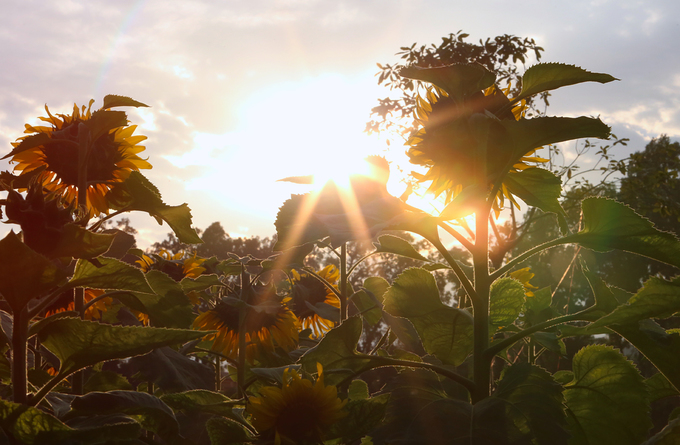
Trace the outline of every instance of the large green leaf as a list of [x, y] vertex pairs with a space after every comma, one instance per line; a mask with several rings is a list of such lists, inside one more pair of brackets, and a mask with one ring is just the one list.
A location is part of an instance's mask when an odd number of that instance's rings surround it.
[[383, 394], [373, 398], [350, 400], [344, 408], [347, 415], [332, 425], [328, 433], [326, 439], [342, 439], [329, 442], [341, 444], [351, 443], [366, 435], [377, 426], [379, 425], [385, 414], [387, 403], [390, 397], [390, 394]]
[[15, 232], [11, 231], [0, 242], [0, 293], [15, 313], [21, 310], [32, 298], [39, 297], [59, 284], [67, 275], [66, 271], [55, 266], [50, 260], [34, 251], [20, 241]]
[[0, 399], [0, 424], [5, 432], [22, 444], [37, 444], [48, 443], [48, 439], [55, 440], [51, 443], [58, 443], [59, 439], [66, 439], [73, 430], [54, 417], [35, 408], [20, 404]]
[[365, 320], [372, 325], [376, 325], [382, 319], [383, 315], [382, 306], [383, 296], [389, 287], [389, 283], [384, 279], [380, 277], [369, 277], [364, 282], [364, 289], [358, 291], [352, 296], [351, 300]]
[[121, 261], [111, 258], [102, 257], [97, 259], [98, 265], [92, 263], [84, 260], [79, 260], [72, 278], [68, 284], [72, 287], [85, 287], [98, 289], [119, 290], [127, 290], [148, 293], [153, 293], [153, 291], [147, 282], [143, 273], [141, 270]]
[[397, 236], [387, 234], [379, 237], [378, 242], [374, 244], [376, 248], [376, 253], [391, 253], [421, 261], [432, 262], [423, 256], [407, 241]]
[[582, 117], [573, 118], [561, 117], [539, 117], [531, 119], [505, 120], [500, 122], [507, 132], [513, 144], [511, 159], [513, 163], [529, 152], [542, 146], [576, 139], [592, 137], [607, 139], [610, 134], [610, 128], [598, 118]]
[[561, 239], [563, 243], [577, 243], [587, 248], [601, 252], [617, 249], [626, 251], [649, 257], [656, 260], [680, 267], [680, 241], [674, 234], [660, 231], [654, 227], [650, 221], [636, 213], [628, 206], [606, 198], [587, 198], [582, 203], [583, 229], [577, 233]]
[[554, 213], [557, 215], [560, 228], [563, 234], [567, 234], [568, 228], [566, 218], [566, 214], [559, 202], [562, 188], [560, 179], [551, 172], [547, 170], [539, 168], [528, 168], [519, 172], [511, 172], [504, 178], [503, 183], [511, 193], [517, 196], [524, 201], [527, 205], [539, 208], [545, 212]]
[[671, 281], [664, 280], [660, 278], [651, 277], [644, 285], [626, 304], [619, 306], [609, 314], [599, 319], [591, 325], [592, 327], [607, 326], [615, 324], [625, 324], [636, 323], [640, 320], [651, 318], [667, 318], [680, 311], [680, 276]]
[[582, 349], [574, 356], [572, 365], [575, 379], [565, 387], [564, 396], [568, 411], [568, 420], [573, 438], [568, 442], [573, 445], [639, 445], [652, 425], [649, 416], [649, 405], [646, 388], [642, 377], [634, 365], [630, 362], [618, 351], [612, 348], [600, 345], [589, 345]]
[[205, 336], [206, 332], [200, 331], [181, 330], [143, 327], [131, 327], [113, 326], [71, 318], [62, 318], [57, 320], [41, 329], [39, 336], [41, 343], [58, 357], [61, 363], [59, 375], [66, 376], [78, 370], [103, 361], [130, 357], [147, 353], [156, 348], [182, 343]]
[[496, 76], [481, 65], [477, 64], [452, 64], [447, 66], [422, 68], [415, 66], [404, 68], [399, 73], [401, 76], [431, 83], [447, 92], [449, 96], [458, 100], [487, 88], [494, 83]]
[[170, 347], [160, 347], [144, 355], [133, 357], [120, 366], [126, 373], [138, 376], [145, 381], [151, 381], [160, 389], [166, 392], [186, 391], [196, 389], [213, 389], [215, 380], [214, 368], [202, 362], [186, 356]]
[[556, 382], [550, 374], [542, 368], [525, 363], [512, 365], [504, 371], [493, 396], [506, 401], [506, 413], [508, 417], [522, 433], [533, 439], [532, 443], [550, 445], [567, 444], [569, 436], [563, 402], [562, 386]]
[[187, 392], [171, 394], [166, 394], [161, 397], [161, 400], [177, 412], [210, 414], [237, 419], [232, 409], [240, 403], [229, 398], [217, 392], [205, 390], [193, 390]]
[[318, 345], [311, 349], [301, 357], [302, 367], [308, 372], [315, 373], [317, 362], [323, 366], [326, 383], [336, 385], [365, 371], [381, 365], [383, 363], [379, 357], [361, 354], [356, 351], [357, 344], [362, 332], [362, 317], [351, 317], [327, 333]]
[[489, 323], [493, 326], [499, 327], [513, 324], [519, 315], [525, 303], [525, 294], [523, 285], [518, 280], [507, 277], [495, 281], [492, 285], [490, 291]]
[[69, 223], [63, 227], [62, 232], [54, 249], [49, 252], [50, 257], [70, 257], [82, 259], [92, 259], [106, 252], [114, 241], [115, 235], [111, 234], [99, 233], [92, 232], [73, 223]]
[[166, 274], [157, 270], [151, 270], [144, 275], [155, 294], [139, 293], [128, 294], [117, 296], [121, 301], [132, 308], [148, 315], [152, 325], [157, 327], [190, 328], [195, 317], [192, 311], [192, 305], [189, 299], [185, 294], [181, 285]]
[[186, 203], [178, 206], [170, 206], [164, 203], [158, 190], [150, 181], [137, 171], [132, 171], [129, 177], [121, 183], [117, 183], [107, 194], [106, 198], [113, 209], [127, 211], [137, 210], [146, 212], [155, 217], [159, 224], [165, 221], [171, 228], [181, 242], [189, 244], [199, 244], [203, 242], [191, 226], [192, 218], [189, 208]]
[[642, 322], [626, 325], [614, 325], [609, 328], [623, 337], [642, 353], [672, 384], [676, 389], [680, 390], [680, 374], [677, 369], [680, 369], [680, 335], [677, 331], [671, 330], [667, 332], [660, 326], [651, 320], [646, 320]]
[[472, 350], [473, 320], [467, 311], [451, 308], [441, 302], [436, 282], [431, 273], [419, 268], [413, 268], [405, 271], [397, 278], [385, 294], [384, 299], [384, 305], [385, 311], [394, 316], [406, 318], [412, 322], [418, 333], [427, 352], [435, 356], [447, 364], [459, 365], [465, 360]]
[[645, 380], [645, 385], [647, 386], [650, 403], [663, 398], [676, 396], [680, 395], [680, 393], [662, 373], [658, 373]]
[[525, 436], [507, 416], [506, 411], [508, 403], [500, 398], [490, 397], [474, 405], [462, 400], [449, 399], [439, 380], [433, 373], [422, 370], [404, 370], [384, 389], [387, 393], [389, 389], [390, 397], [383, 425], [370, 434], [375, 445], [392, 444], [427, 445], [465, 445], [469, 444], [524, 445], [529, 443]]
[[156, 433], [168, 443], [185, 443], [179, 433], [179, 426], [172, 410], [158, 398], [150, 394], [132, 391], [110, 391], [108, 392], [94, 392], [75, 398], [71, 404], [74, 414], [100, 415], [115, 414], [133, 415], [139, 420], [143, 428]]
[[106, 95], [103, 100], [103, 104], [102, 108], [106, 109], [111, 108], [123, 106], [142, 107], [149, 107], [145, 104], [126, 96], [114, 95]]
[[212, 445], [246, 445], [252, 443], [255, 436], [241, 424], [228, 419], [216, 417], [208, 419], [205, 425]]
[[553, 90], [561, 87], [591, 81], [602, 83], [607, 83], [618, 79], [608, 74], [600, 73], [593, 73], [576, 66], [559, 63], [541, 63], [533, 66], [526, 70], [522, 78], [522, 90], [519, 96], [512, 101], [516, 102], [542, 92]]

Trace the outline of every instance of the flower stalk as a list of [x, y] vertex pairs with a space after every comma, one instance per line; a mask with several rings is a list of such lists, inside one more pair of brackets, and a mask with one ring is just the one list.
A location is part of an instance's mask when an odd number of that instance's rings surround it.
[[29, 319], [25, 305], [21, 310], [15, 312], [14, 315], [12, 335], [12, 370], [13, 398], [15, 403], [26, 404], [27, 400], [27, 391], [28, 387], [27, 380], [27, 343]]

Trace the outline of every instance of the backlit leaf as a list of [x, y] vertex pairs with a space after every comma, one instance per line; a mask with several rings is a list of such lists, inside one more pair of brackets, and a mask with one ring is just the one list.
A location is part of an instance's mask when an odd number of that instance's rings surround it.
[[47, 443], [47, 439], [58, 441], [60, 438], [64, 439], [70, 435], [72, 429], [67, 426], [54, 417], [35, 408], [1, 399], [0, 400], [0, 424], [5, 432], [18, 441], [23, 444], [30, 444]]
[[557, 215], [560, 228], [563, 234], [567, 233], [568, 229], [565, 212], [560, 205], [559, 200], [562, 191], [561, 180], [551, 172], [547, 170], [539, 168], [528, 168], [519, 172], [509, 172], [503, 182], [510, 192], [524, 201], [527, 205], [539, 208], [545, 212], [554, 213]]
[[502, 375], [493, 396], [506, 401], [506, 411], [507, 415], [521, 432], [536, 441], [531, 443], [550, 445], [567, 444], [569, 436], [563, 402], [562, 386], [554, 380], [550, 374], [542, 368], [525, 363], [513, 365], [506, 369]]
[[374, 243], [377, 253], [391, 253], [421, 261], [431, 262], [423, 256], [407, 241], [397, 236], [387, 234], [379, 237], [377, 243]]
[[496, 76], [481, 65], [477, 64], [453, 64], [445, 66], [423, 68], [415, 66], [412, 66], [402, 69], [399, 74], [403, 77], [414, 79], [431, 83], [442, 89], [448, 93], [450, 97], [458, 100], [487, 88], [494, 83]]
[[120, 290], [127, 290], [148, 293], [153, 293], [153, 291], [147, 282], [142, 271], [139, 269], [121, 261], [111, 258], [102, 257], [97, 259], [100, 267], [88, 261], [80, 260], [78, 262], [73, 276], [69, 283], [70, 287], [85, 287], [97, 289]]
[[559, 63], [540, 63], [528, 68], [522, 77], [522, 90], [519, 96], [512, 101], [516, 102], [539, 93], [556, 89], [565, 86], [592, 81], [602, 83], [607, 83], [618, 79], [608, 74], [591, 72], [576, 66]]
[[402, 273], [384, 295], [384, 305], [385, 311], [394, 316], [406, 318], [412, 322], [421, 339], [426, 351], [435, 356], [447, 364], [460, 365], [467, 357], [472, 349], [472, 318], [468, 312], [446, 306], [441, 302], [436, 282], [431, 273], [419, 268], [411, 268]]
[[525, 293], [522, 283], [512, 278], [506, 277], [495, 281], [492, 285], [490, 291], [489, 321], [490, 325], [499, 327], [513, 324], [519, 315], [522, 308], [525, 302]]
[[58, 285], [67, 275], [66, 271], [58, 268], [50, 260], [34, 251], [20, 241], [15, 232], [11, 231], [0, 242], [0, 293], [10, 306], [14, 312], [18, 312], [33, 298], [41, 296], [46, 292]]
[[129, 327], [107, 325], [73, 318], [61, 318], [42, 328], [38, 335], [42, 344], [57, 356], [61, 363], [59, 375], [66, 376], [77, 370], [90, 366], [103, 361], [130, 357], [147, 353], [156, 348], [169, 345], [175, 345], [205, 336], [205, 331], [196, 331], [143, 327]]
[[568, 420], [572, 434], [571, 444], [606, 445], [636, 445], [641, 443], [652, 424], [648, 416], [649, 406], [645, 384], [638, 370], [618, 351], [602, 345], [589, 345], [580, 350], [574, 357], [572, 365], [575, 379], [565, 387], [564, 396], [568, 411]]
[[187, 204], [176, 206], [170, 206], [164, 203], [158, 190], [150, 181], [137, 171], [132, 171], [127, 179], [121, 183], [118, 183], [105, 195], [113, 210], [131, 211], [135, 210], [147, 212], [159, 222], [166, 221], [181, 242], [189, 244], [199, 244], [203, 242], [191, 226], [192, 220], [191, 212]]
[[142, 107], [149, 107], [145, 104], [125, 96], [115, 95], [106, 95], [103, 100], [103, 104], [102, 108], [106, 109], [110, 108], [123, 106]]
[[671, 281], [667, 281], [660, 278], [651, 277], [644, 285], [626, 304], [619, 306], [609, 314], [597, 320], [592, 327], [607, 326], [615, 324], [628, 324], [636, 322], [643, 319], [652, 318], [667, 318], [680, 311], [680, 277]]
[[561, 239], [566, 243], [573, 242], [595, 251], [602, 252], [618, 249], [642, 255], [680, 268], [680, 241], [674, 234], [660, 231], [647, 219], [637, 214], [628, 206], [609, 199], [608, 198], [586, 198], [582, 203], [583, 229], [577, 233]]
[[157, 434], [169, 443], [183, 443], [179, 431], [179, 426], [172, 410], [157, 397], [143, 392], [127, 391], [110, 391], [108, 392], [94, 392], [75, 398], [71, 404], [72, 409], [77, 413], [86, 413], [90, 415], [123, 414], [136, 416], [140, 421], [142, 427]]

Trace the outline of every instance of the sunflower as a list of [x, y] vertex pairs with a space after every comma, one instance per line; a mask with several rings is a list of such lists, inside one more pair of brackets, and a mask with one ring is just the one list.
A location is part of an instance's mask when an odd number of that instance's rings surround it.
[[260, 397], [251, 397], [246, 408], [252, 417], [252, 423], [263, 436], [274, 436], [276, 445], [284, 443], [289, 444], [321, 443], [327, 428], [347, 415], [343, 409], [348, 400], [341, 401], [337, 395], [337, 388], [333, 386], [325, 386], [322, 365], [317, 364], [318, 375], [315, 382], [303, 378], [289, 367], [284, 370], [282, 387], [267, 386], [260, 389]]
[[192, 256], [187, 256], [185, 252], [179, 252], [174, 255], [163, 249], [157, 255], [153, 255], [153, 258], [144, 254], [136, 263], [137, 263], [145, 273], [151, 270], [159, 270], [165, 273], [178, 282], [187, 277], [196, 279], [206, 270], [202, 265], [206, 259], [197, 258], [195, 254]]
[[[45, 317], [61, 312], [68, 311], [75, 311], [75, 305], [73, 291], [67, 291], [54, 303], [47, 308], [45, 313]], [[85, 312], [84, 317], [87, 320], [101, 320], [102, 314], [110, 308], [112, 299], [108, 297], [97, 301], [88, 307]], [[104, 294], [104, 290], [87, 288], [84, 292], [84, 303], [86, 304], [98, 297]]]
[[527, 267], [525, 268], [519, 269], [510, 273], [509, 276], [521, 282], [524, 288], [526, 297], [530, 297], [534, 296], [533, 290], [539, 289], [529, 282], [535, 275], [535, 274], [531, 272], [531, 267]]
[[[286, 351], [291, 351], [296, 347], [298, 338], [297, 319], [287, 306], [287, 299], [282, 299], [277, 295], [273, 286], [253, 286], [254, 296], [253, 300], [246, 305], [246, 311], [244, 324], [246, 345], [246, 359], [252, 364], [260, 353], [274, 351], [277, 346]], [[232, 359], [237, 360], [239, 349], [239, 308], [226, 300], [219, 300], [211, 309], [199, 315], [193, 323], [193, 328], [201, 330], [215, 330], [219, 332], [204, 337], [209, 341], [213, 341], [212, 350], [217, 351]]]
[[[64, 198], [67, 203], [75, 203], [78, 195], [80, 138], [81, 124], [87, 125], [97, 113], [106, 110], [90, 111], [94, 100], [90, 100], [88, 107], [79, 109], [75, 103], [72, 114], [52, 114], [46, 105], [47, 117], [38, 117], [49, 126], [34, 126], [26, 124], [25, 136], [11, 144], [16, 148], [7, 157], [11, 156], [10, 162], [15, 163], [14, 171], [20, 171], [22, 175], [34, 174], [38, 171], [35, 180], [51, 192]], [[105, 196], [113, 184], [124, 181], [132, 170], [148, 169], [153, 166], [137, 155], [146, 148], [139, 145], [147, 136], [133, 135], [137, 125], [118, 125], [122, 122], [117, 119], [114, 124], [91, 142], [87, 156], [87, 208], [90, 217], [110, 211]], [[21, 146], [22, 142], [26, 144], [24, 150]]]
[[[315, 306], [320, 303], [324, 303], [340, 309], [340, 302], [336, 294], [323, 283], [313, 276], [307, 273], [292, 270], [291, 296], [290, 305], [293, 312], [297, 318], [301, 329], [311, 329], [315, 337], [320, 337], [328, 331], [334, 326], [335, 322], [322, 317], [313, 310], [310, 306]], [[333, 265], [329, 265], [316, 273], [335, 287], [339, 279], [339, 269]]]
[[[513, 107], [507, 96], [510, 87], [502, 91], [495, 83], [485, 88], [454, 95], [437, 86], [428, 87], [424, 97], [416, 97], [415, 120], [419, 128], [412, 133], [406, 144], [410, 147], [407, 152], [411, 162], [429, 168], [425, 174], [412, 173], [418, 182], [430, 182], [427, 192], [433, 193], [437, 197], [443, 193], [447, 204], [465, 188], [474, 185], [481, 185], [490, 190], [498, 179], [503, 177], [509, 172], [517, 172], [532, 167], [529, 163], [541, 163], [549, 161], [534, 155], [539, 146], [518, 155], [509, 147], [502, 121], [516, 121], [523, 119], [526, 109], [526, 101], [521, 101]], [[483, 124], [487, 126], [486, 178], [482, 178], [476, 165], [478, 161], [479, 132], [484, 130]], [[519, 207], [504, 183], [494, 198], [494, 208], [498, 213], [504, 204], [504, 197], [508, 198], [512, 205]], [[481, 121], [473, 116], [483, 116], [487, 121]], [[486, 84], [480, 80], [480, 85]]]

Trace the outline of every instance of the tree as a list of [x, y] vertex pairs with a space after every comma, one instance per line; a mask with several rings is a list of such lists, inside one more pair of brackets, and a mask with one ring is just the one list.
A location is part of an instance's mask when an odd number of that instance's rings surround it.
[[[497, 83], [502, 88], [509, 88], [511, 94], [516, 96], [521, 88], [521, 75], [517, 62], [525, 64], [532, 55], [539, 61], [543, 50], [532, 38], [523, 38], [506, 34], [482, 41], [477, 44], [465, 41], [469, 34], [458, 31], [442, 38], [442, 44], [420, 45], [414, 43], [410, 46], [403, 46], [397, 54], [403, 61], [395, 64], [379, 64], [378, 83], [387, 86], [392, 91], [397, 91], [399, 96], [379, 99], [379, 105], [372, 109], [372, 116], [376, 117], [366, 125], [366, 132], [379, 132], [387, 129], [396, 130], [402, 135], [408, 135], [415, 126], [412, 119], [416, 105], [416, 101], [423, 84], [419, 81], [400, 76], [400, 71], [407, 66], [430, 67], [442, 66], [454, 63], [479, 63], [497, 76]], [[539, 101], [548, 106], [548, 92], [539, 95]], [[533, 98], [529, 98], [528, 105], [534, 106]], [[538, 113], [538, 109], [532, 107], [532, 112]]]

